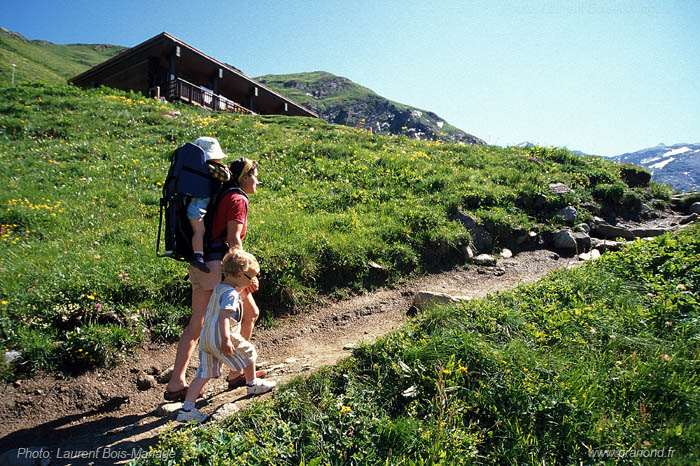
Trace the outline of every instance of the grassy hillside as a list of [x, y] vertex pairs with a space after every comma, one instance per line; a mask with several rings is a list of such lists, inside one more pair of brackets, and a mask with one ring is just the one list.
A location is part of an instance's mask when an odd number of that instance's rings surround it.
[[[333, 92], [332, 95], [319, 99], [307, 94], [303, 88], [313, 88], [320, 82], [325, 79], [337, 78], [337, 76], [327, 72], [320, 71], [318, 72], [312, 72], [276, 75], [266, 75], [255, 78], [261, 82], [284, 94], [298, 103], [305, 106], [323, 109], [335, 104], [345, 101], [363, 100], [370, 96], [378, 96], [375, 92], [365, 87], [350, 81]], [[296, 83], [300, 85], [290, 85]]]
[[[229, 115], [161, 103], [138, 95], [103, 89], [85, 91], [66, 85], [31, 84], [0, 88], [0, 177], [5, 187], [0, 194], [0, 348], [21, 352], [22, 357], [1, 369], [6, 380], [41, 369], [73, 371], [113, 362], [144, 337], [166, 340], [176, 338], [188, 316], [189, 290], [184, 263], [154, 257], [160, 195], [172, 150], [202, 135], [217, 136], [228, 154], [260, 160], [263, 186], [253, 198], [246, 247], [258, 257], [262, 266], [260, 299], [263, 321], [283, 312], [297, 309], [320, 294], [342, 294], [397, 281], [406, 276], [463, 263], [461, 250], [469, 236], [459, 223], [449, 220], [458, 208], [471, 213], [503, 240], [513, 231], [545, 231], [563, 224], [555, 210], [568, 205], [576, 206], [583, 221], [591, 216], [587, 206], [602, 202], [634, 204], [670, 194], [666, 188], [652, 184], [652, 189], [628, 189], [620, 179], [620, 166], [603, 160], [577, 157], [564, 150], [464, 146], [369, 134], [316, 119]], [[554, 181], [572, 186], [571, 194], [551, 195], [546, 189]], [[370, 274], [369, 261], [381, 264], [386, 272], [380, 279]], [[548, 195], [544, 208], [534, 208], [532, 200], [545, 191]]]
[[640, 240], [622, 251], [576, 269], [554, 273], [537, 283], [452, 307], [435, 308], [375, 344], [358, 349], [340, 365], [305, 378], [299, 378], [278, 391], [270, 400], [255, 403], [244, 412], [219, 423], [165, 430], [152, 458], [135, 461], [135, 465], [213, 465], [223, 458], [234, 458], [238, 464], [338, 465], [343, 464], [381, 465], [476, 464], [482, 465], [661, 464], [684, 465], [700, 463], [700, 330], [697, 324], [700, 306], [700, 225], [679, 234], [666, 235], [651, 242]]
[[11, 83], [12, 75], [12, 64], [16, 64], [15, 73], [15, 83], [41, 81], [49, 83], [65, 83], [68, 79], [77, 75], [89, 68], [104, 61], [126, 48], [118, 46], [91, 44], [81, 44], [59, 45], [44, 41], [35, 40], [31, 41], [18, 34], [0, 28], [0, 85], [7, 85]]

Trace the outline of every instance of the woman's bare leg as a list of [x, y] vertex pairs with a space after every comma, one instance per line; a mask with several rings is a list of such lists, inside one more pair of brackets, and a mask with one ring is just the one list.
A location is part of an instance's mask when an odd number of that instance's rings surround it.
[[213, 291], [200, 288], [192, 291], [192, 316], [179, 341], [173, 371], [167, 386], [166, 390], [173, 392], [183, 389], [187, 385], [186, 380], [186, 373], [189, 361], [195, 349], [200, 335], [207, 306]]

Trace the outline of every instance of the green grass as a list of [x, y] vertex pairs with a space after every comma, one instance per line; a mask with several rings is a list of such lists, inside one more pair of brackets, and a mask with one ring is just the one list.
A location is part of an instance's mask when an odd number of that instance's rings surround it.
[[[570, 204], [576, 206], [583, 221], [592, 216], [583, 205], [607, 200], [595, 198], [602, 185], [624, 190], [625, 198], [651, 199], [653, 190], [623, 187], [618, 166], [600, 159], [578, 157], [562, 149], [524, 149], [457, 145], [374, 135], [314, 119], [277, 116], [239, 116], [162, 103], [134, 94], [104, 89], [84, 91], [70, 86], [35, 83], [0, 89], [0, 176], [5, 187], [0, 194], [0, 349], [23, 351], [24, 358], [1, 371], [6, 380], [42, 370], [72, 370], [76, 350], [71, 332], [86, 328], [107, 330], [111, 347], [93, 344], [98, 331], [85, 336], [97, 350], [120, 352], [146, 338], [172, 342], [188, 317], [189, 287], [184, 263], [154, 257], [160, 197], [172, 150], [202, 135], [216, 136], [231, 157], [244, 156], [260, 161], [261, 189], [252, 199], [249, 232], [244, 244], [262, 263], [261, 287], [257, 294], [265, 321], [291, 310], [298, 310], [321, 295], [354, 292], [379, 286], [368, 273], [370, 260], [384, 265], [389, 285], [409, 276], [462, 265], [461, 247], [470, 239], [462, 226], [450, 219], [457, 209], [473, 213], [505, 245], [517, 232], [550, 230], [562, 224], [555, 210]], [[547, 185], [559, 181], [572, 187], [571, 194], [549, 195]], [[546, 209], [534, 209], [532, 200], [547, 192]], [[96, 365], [112, 363], [102, 354], [92, 355]], [[165, 115], [176, 109], [182, 113], [175, 119]], [[132, 338], [124, 338], [120, 329], [127, 329]]]
[[[285, 385], [269, 400], [254, 403], [244, 412], [226, 420], [199, 427], [172, 428], [161, 434], [154, 459], [135, 461], [139, 465], [215, 465], [221, 459], [234, 458], [238, 464], [376, 465], [473, 464], [495, 465], [644, 464], [697, 464], [700, 460], [700, 330], [698, 326], [700, 303], [700, 225], [647, 242], [640, 240], [624, 249], [574, 270], [553, 273], [537, 283], [456, 306], [435, 308], [373, 345], [361, 347], [339, 365]], [[158, 456], [171, 459], [172, 463], [159, 460]]]

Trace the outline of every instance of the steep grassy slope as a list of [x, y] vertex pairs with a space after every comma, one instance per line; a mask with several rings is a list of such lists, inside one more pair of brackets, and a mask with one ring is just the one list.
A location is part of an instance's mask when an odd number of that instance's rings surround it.
[[[620, 166], [601, 160], [577, 157], [561, 149], [506, 149], [483, 146], [466, 146], [375, 135], [315, 119], [229, 115], [161, 103], [138, 95], [102, 89], [86, 91], [70, 86], [31, 85], [0, 88], [0, 217], [0, 349], [21, 351], [22, 357], [2, 372], [8, 378], [40, 368], [73, 370], [110, 363], [144, 335], [167, 340], [177, 336], [187, 316], [188, 287], [185, 264], [154, 257], [160, 193], [173, 149], [202, 135], [218, 136], [226, 153], [260, 160], [263, 186], [253, 199], [246, 245], [262, 262], [260, 300], [264, 319], [307, 303], [320, 293], [343, 293], [393, 282], [405, 276], [463, 263], [461, 248], [468, 240], [468, 232], [451, 218], [458, 209], [469, 212], [504, 240], [510, 231], [542, 231], [563, 224], [555, 210], [568, 205], [576, 206], [583, 221], [592, 215], [587, 209], [593, 202], [651, 199], [650, 189], [628, 189], [620, 179]], [[553, 196], [546, 187], [553, 182], [567, 183], [573, 191]], [[370, 273], [370, 260], [385, 267], [380, 278]], [[547, 191], [546, 202], [535, 207], [532, 200]]]
[[5, 85], [10, 84], [12, 77], [12, 64], [16, 64], [15, 73], [15, 82], [30, 82], [41, 81], [49, 83], [64, 83], [70, 78], [97, 64], [105, 61], [125, 48], [120, 46], [93, 44], [81, 44], [59, 45], [44, 41], [36, 40], [31, 41], [16, 33], [0, 28], [0, 84]]
[[294, 74], [260, 76], [257, 80], [316, 112], [328, 122], [365, 129], [384, 134], [401, 134], [417, 138], [461, 142], [468, 144], [485, 144], [483, 141], [449, 124], [432, 112], [391, 101], [348, 79], [325, 72], [311, 72]]

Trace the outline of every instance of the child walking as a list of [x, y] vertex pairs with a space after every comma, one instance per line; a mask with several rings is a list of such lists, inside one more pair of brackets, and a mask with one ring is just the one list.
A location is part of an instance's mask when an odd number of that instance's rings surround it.
[[200, 423], [206, 420], [207, 416], [194, 407], [194, 402], [209, 379], [220, 376], [222, 363], [237, 371], [243, 370], [245, 378], [248, 395], [259, 395], [270, 391], [276, 386], [275, 382], [256, 378], [255, 362], [258, 357], [254, 345], [240, 336], [240, 325], [243, 309], [241, 298], [249, 294], [251, 288], [257, 289], [257, 276], [260, 267], [254, 256], [240, 249], [232, 249], [223, 258], [222, 265], [224, 280], [216, 286], [208, 304], [199, 341], [199, 352], [200, 362], [195, 378], [190, 385], [182, 409], [178, 412], [177, 420], [183, 422], [195, 420]]
[[[192, 240], [193, 257], [190, 262], [194, 266], [207, 273], [211, 270], [205, 265], [203, 241], [205, 230], [204, 219], [210, 199], [208, 196], [204, 198], [192, 198], [187, 209], [187, 216], [193, 231]], [[209, 169], [210, 175], [220, 182], [227, 182], [230, 178], [230, 170], [224, 165], [220, 161], [228, 156], [221, 149], [218, 140], [212, 137], [200, 137], [192, 143], [203, 149], [206, 163]]]

